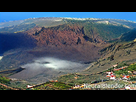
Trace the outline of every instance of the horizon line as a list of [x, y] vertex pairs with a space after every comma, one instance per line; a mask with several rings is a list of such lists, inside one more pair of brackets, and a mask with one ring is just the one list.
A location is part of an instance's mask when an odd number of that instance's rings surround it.
[[[136, 23], [136, 21], [123, 19], [111, 18], [96, 18], [98, 17], [95, 18], [91, 17], [93, 18], [87, 17], [57, 17], [51, 16], [53, 17], [32, 17], [24, 19], [19, 19], [22, 20], [32, 19], [41, 18], [63, 18], [67, 19], [68, 18], [72, 18], [73, 20], [80, 19], [87, 19], [85, 20], [89, 19], [87, 20], [91, 19], [89, 20], [96, 19], [108, 19], [121, 20], [132, 22]], [[0, 23], [9, 22], [16, 21], [20, 21], [18, 20], [11, 20], [7, 21], [5, 20], [1, 22]]]

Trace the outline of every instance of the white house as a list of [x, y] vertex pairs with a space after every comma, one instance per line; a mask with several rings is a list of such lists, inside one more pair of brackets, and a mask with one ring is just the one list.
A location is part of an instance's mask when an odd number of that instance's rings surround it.
[[128, 86], [125, 86], [126, 91], [127, 90], [130, 90], [131, 89], [130, 86], [126, 85]]
[[110, 77], [110, 80], [116, 80], [116, 78], [114, 77]]
[[110, 78], [110, 80], [116, 80], [116, 76], [115, 75], [111, 75]]
[[29, 85], [27, 85], [27, 88], [33, 88], [33, 86]]
[[128, 80], [129, 76], [124, 75], [122, 79], [124, 80]]

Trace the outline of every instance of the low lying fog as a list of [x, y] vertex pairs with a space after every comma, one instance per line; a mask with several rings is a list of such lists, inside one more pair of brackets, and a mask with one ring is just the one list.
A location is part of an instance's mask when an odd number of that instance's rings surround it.
[[83, 64], [75, 62], [73, 62], [69, 61], [56, 58], [50, 57], [46, 57], [44, 58], [40, 58], [33, 61], [35, 62], [32, 63], [28, 63], [28, 64], [21, 66], [24, 68], [38, 69], [39, 68], [46, 68], [61, 69], [71, 69], [81, 67], [83, 67]]
[[38, 83], [42, 82], [46, 82], [47, 80], [51, 79], [60, 75], [65, 75], [63, 74], [78, 72], [85, 69], [86, 68], [91, 64], [84, 64], [72, 61], [65, 60], [57, 58], [51, 57], [42, 57], [44, 58], [40, 58], [34, 59], [32, 63], [28, 63], [20, 67], [24, 68], [26, 69], [20, 72], [10, 76], [10, 78], [14, 78], [26, 80], [30, 82]]

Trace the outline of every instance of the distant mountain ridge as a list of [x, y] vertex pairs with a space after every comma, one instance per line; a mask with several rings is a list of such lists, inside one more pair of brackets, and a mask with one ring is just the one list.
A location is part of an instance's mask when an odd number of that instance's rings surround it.
[[22, 20], [18, 20], [6, 22], [0, 22], [0, 32], [2, 28], [6, 27], [10, 27], [18, 25], [32, 24], [33, 23], [37, 25], [38, 26], [42, 26], [49, 27], [62, 24], [65, 24], [67, 21], [68, 20], [88, 21], [96, 22], [97, 23], [110, 24], [118, 26], [119, 25], [123, 25], [124, 27], [131, 28], [136, 28], [136, 22], [126, 20], [116, 19], [111, 19], [95, 18], [77, 18], [61, 17], [42, 17], [38, 18], [30, 18]]
[[[22, 20], [18, 20], [6, 22], [1, 22], [0, 25], [0, 29], [6, 27], [10, 27], [20, 25], [30, 24], [34, 23], [35, 24], [45, 26], [41, 24], [43, 23], [51, 23], [49, 24], [59, 21], [63, 20], [61, 19], [63, 18], [51, 17], [41, 17], [39, 18], [30, 18]], [[45, 24], [45, 25], [46, 25], [47, 24]]]

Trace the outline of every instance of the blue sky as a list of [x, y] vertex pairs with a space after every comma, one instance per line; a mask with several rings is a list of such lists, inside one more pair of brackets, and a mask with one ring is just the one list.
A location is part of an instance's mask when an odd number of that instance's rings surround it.
[[109, 18], [120, 19], [124, 19], [134, 21], [136, 21], [136, 12], [0, 12], [0, 22], [6, 21], [21, 20], [29, 18], [38, 17], [68, 17], [83, 18]]

